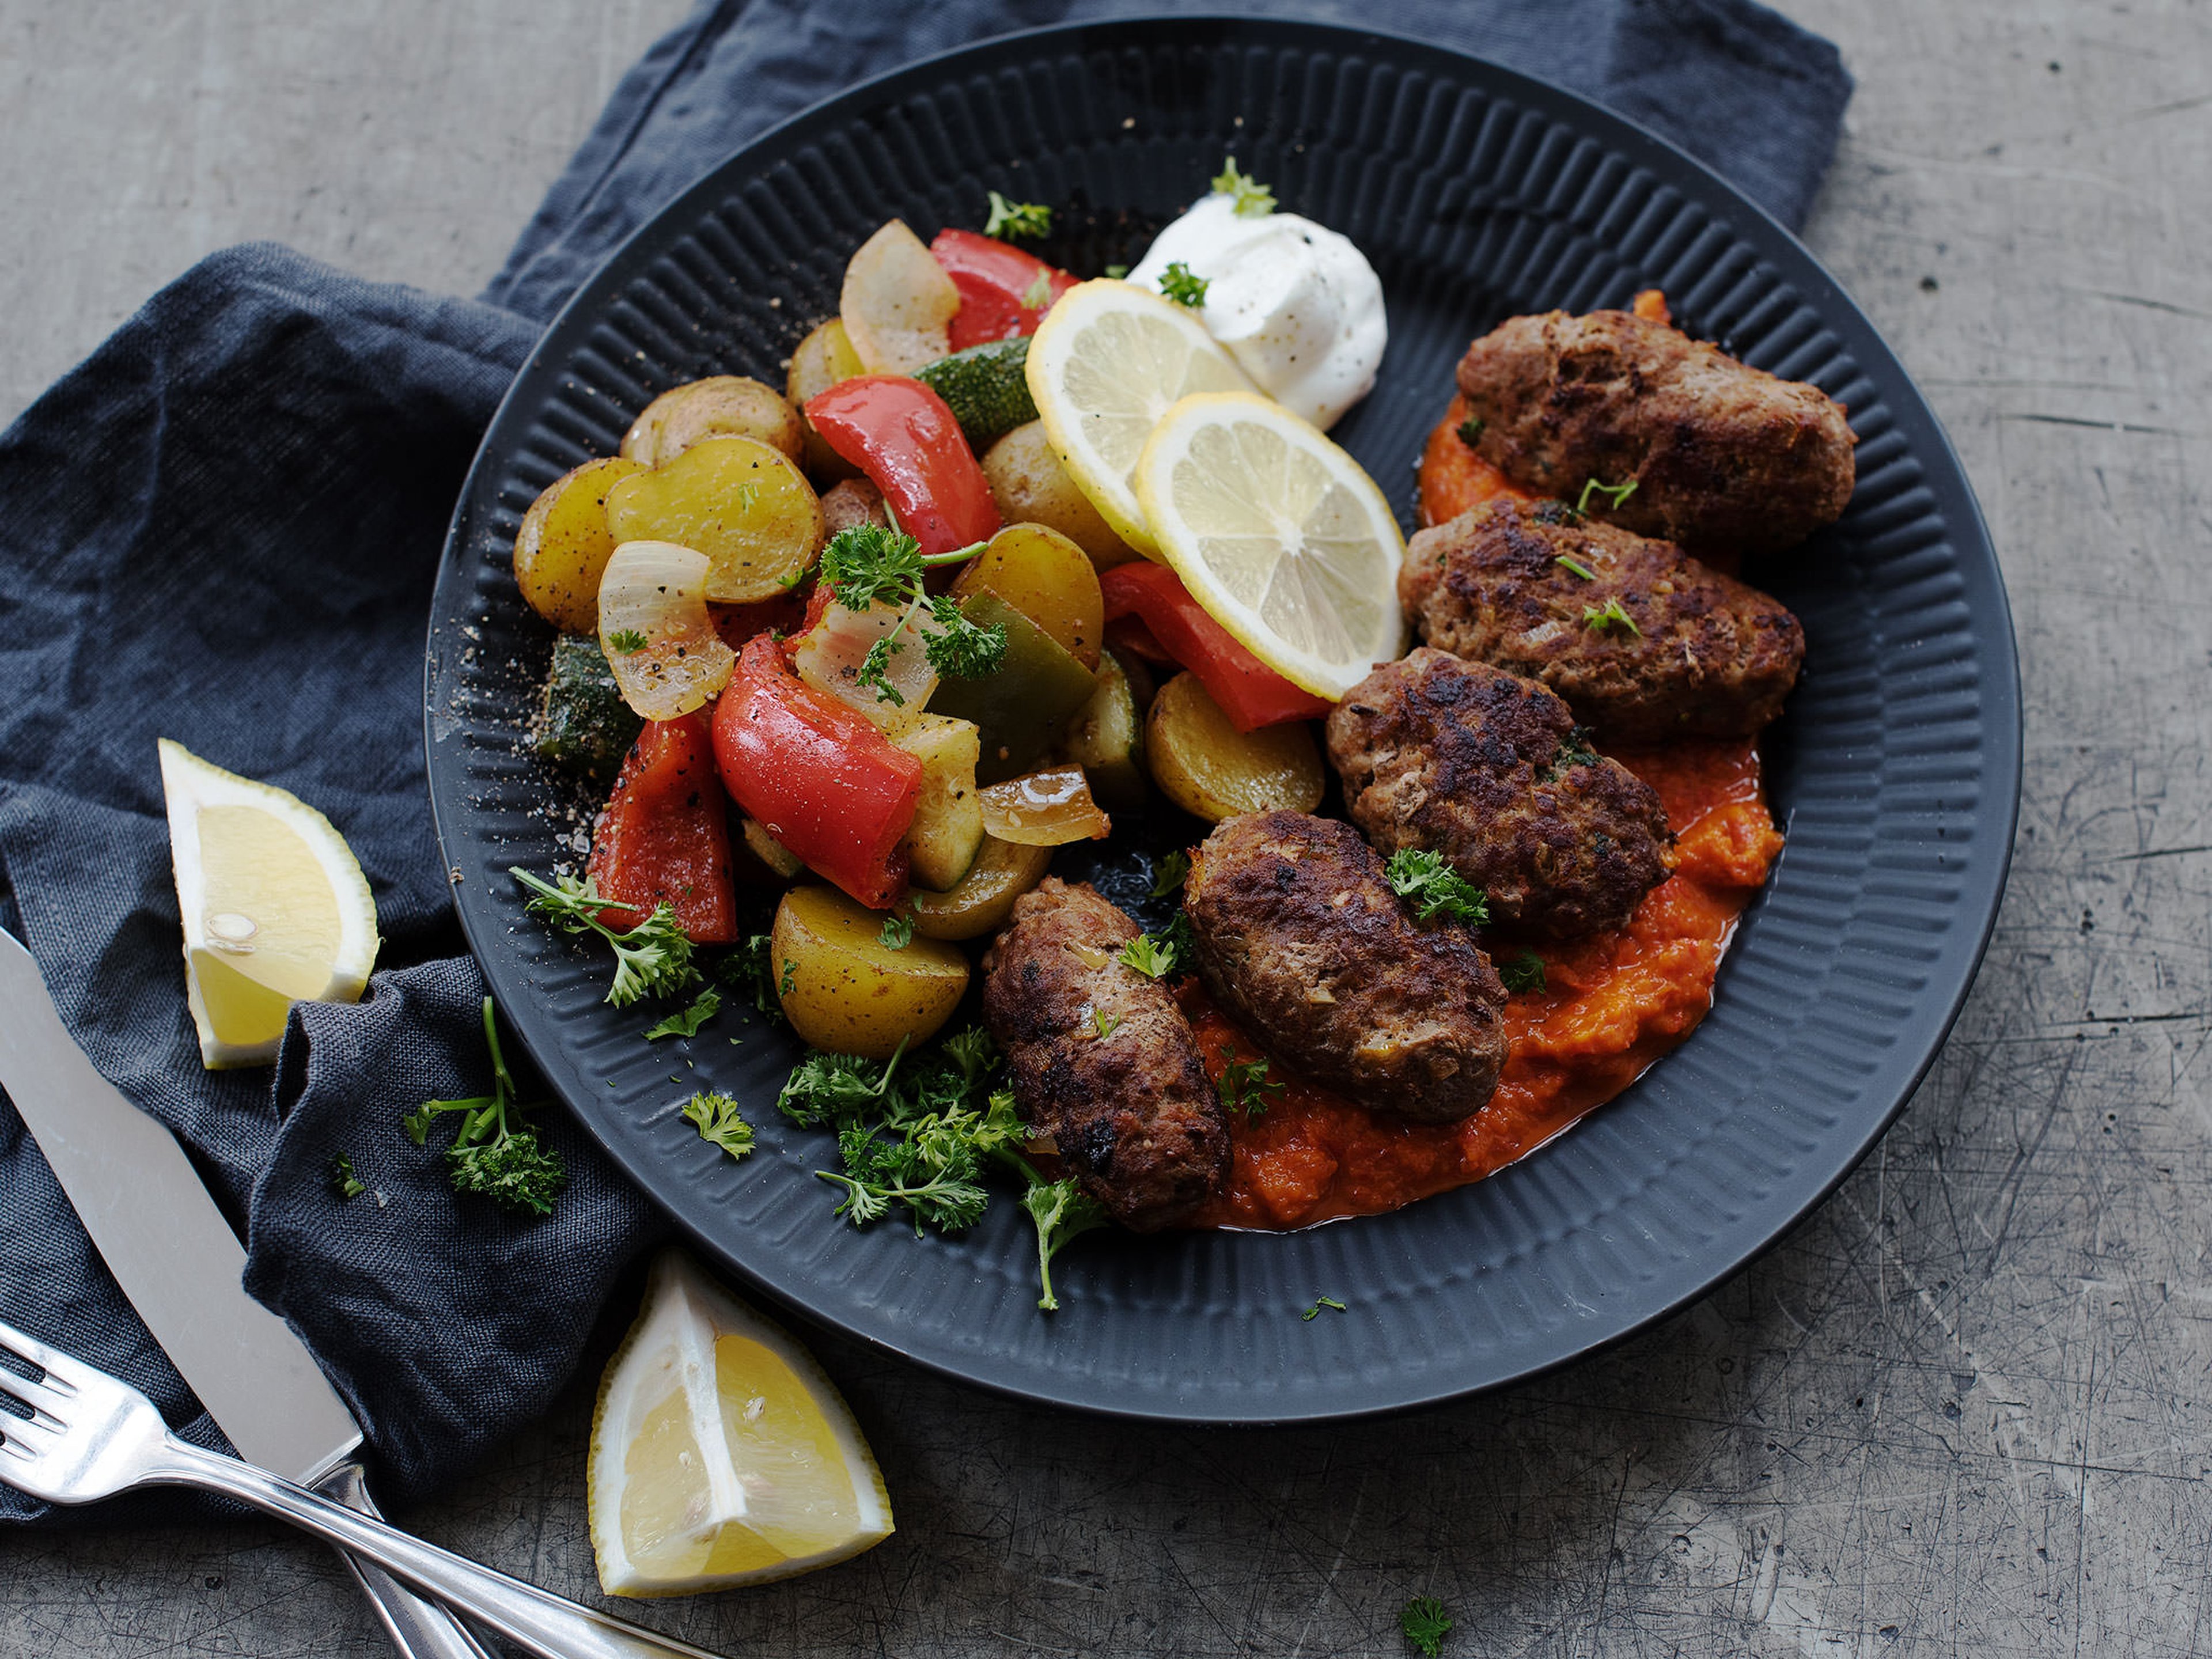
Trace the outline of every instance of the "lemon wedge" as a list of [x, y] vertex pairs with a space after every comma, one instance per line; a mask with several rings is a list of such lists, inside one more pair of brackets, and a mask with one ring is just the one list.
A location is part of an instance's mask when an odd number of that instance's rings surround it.
[[1030, 344], [1024, 375], [1048, 440], [1078, 487], [1123, 539], [1143, 553], [1156, 554], [1156, 546], [1131, 479], [1139, 455], [1158, 422], [1181, 398], [1195, 393], [1254, 390], [1253, 383], [1193, 312], [1123, 281], [1098, 278], [1069, 289], [1052, 307]]
[[1165, 414], [1146, 441], [1135, 468], [1135, 490], [1162, 556], [1205, 609], [1266, 665], [1306, 691], [1334, 701], [1404, 647], [1405, 626], [1395, 584], [1405, 551], [1402, 536], [1382, 492], [1356, 461], [1319, 431], [1281, 405], [1257, 394], [1229, 392], [1187, 396]]
[[731, 1297], [681, 1252], [667, 1249], [653, 1262], [641, 1316], [609, 1364], [601, 1388], [589, 1446], [586, 1509], [601, 1587], [611, 1595], [656, 1598], [716, 1590], [785, 1577], [850, 1558], [878, 1542], [894, 1529], [889, 1500], [878, 1468], [846, 1404], [811, 1355], [787, 1334]]
[[379, 945], [374, 904], [367, 879], [343, 839], [323, 815], [283, 789], [238, 776], [198, 758], [174, 742], [161, 738], [158, 748], [184, 937], [188, 1001], [205, 1065], [210, 1069], [270, 1063], [276, 1056], [291, 1005], [296, 1001], [356, 1002], [367, 985]]

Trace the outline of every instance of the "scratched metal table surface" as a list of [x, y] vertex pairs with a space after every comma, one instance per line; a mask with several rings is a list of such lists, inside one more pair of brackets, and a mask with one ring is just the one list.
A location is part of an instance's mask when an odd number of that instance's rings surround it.
[[[1850, 128], [1808, 238], [1892, 338], [1948, 424], [1989, 514], [2015, 606], [2029, 711], [2026, 793], [2012, 884], [1985, 969], [1941, 1062], [1882, 1146], [1796, 1236], [1710, 1300], [1601, 1360], [1506, 1395], [1354, 1429], [1243, 1435], [1142, 1431], [1011, 1406], [832, 1342], [821, 1347], [884, 1462], [901, 1530], [858, 1562], [753, 1594], [643, 1607], [650, 1622], [733, 1654], [1400, 1654], [1394, 1613], [1411, 1595], [1440, 1595], [1459, 1620], [1448, 1652], [1540, 1656], [2212, 1654], [2212, 1191], [2205, 1047], [2212, 1025], [2212, 787], [2203, 692], [2212, 660], [2212, 8], [2177, 0], [1784, 0], [1784, 9], [1839, 42], [1860, 82]], [[473, 291], [623, 68], [688, 0], [0, 0], [0, 420], [10, 416], [158, 283], [223, 243], [274, 236], [369, 275]], [[380, 1644], [331, 1557], [272, 1526], [0, 1536], [0, 1655], [375, 1656]], [[400, 1518], [428, 1537], [574, 1595], [595, 1594], [581, 1512], [588, 1380], [464, 1490]]]

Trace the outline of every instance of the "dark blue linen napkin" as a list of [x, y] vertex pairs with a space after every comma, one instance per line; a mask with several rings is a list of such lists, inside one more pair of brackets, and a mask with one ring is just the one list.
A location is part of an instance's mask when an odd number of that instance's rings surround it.
[[[403, 1139], [398, 1120], [421, 1101], [489, 1090], [477, 1011], [483, 984], [453, 925], [423, 788], [420, 690], [427, 607], [447, 519], [483, 428], [544, 322], [623, 238], [735, 146], [844, 86], [921, 57], [1018, 28], [1170, 9], [1102, 0], [976, 0], [866, 9], [811, 0], [713, 0], [656, 46], [625, 79], [480, 301], [364, 283], [274, 246], [231, 249], [186, 273], [0, 436], [0, 919], [33, 949], [71, 1030], [107, 1076], [180, 1135], [248, 1241], [247, 1288], [292, 1322], [364, 1423], [386, 1498], [401, 1503], [450, 1480], [544, 1407], [570, 1373], [615, 1277], [666, 1224], [560, 1111], [541, 1115], [573, 1181], [550, 1218], [521, 1220], [449, 1190], [438, 1158]], [[1801, 223], [1829, 161], [1850, 84], [1832, 46], [1747, 0], [1283, 0], [1187, 9], [1351, 22], [1461, 47], [1572, 87], [1657, 130], [1717, 168], [1789, 224]], [[368, 873], [386, 943], [362, 1004], [296, 1009], [275, 1071], [204, 1072], [186, 1012], [155, 739], [166, 735], [228, 769], [290, 788], [332, 817]], [[143, 1386], [188, 1438], [223, 1443], [115, 1287], [10, 1104], [0, 1095], [0, 1315]], [[371, 1191], [341, 1201], [326, 1174], [342, 1151]], [[0, 1519], [37, 1519], [44, 1507], [0, 1488]]]

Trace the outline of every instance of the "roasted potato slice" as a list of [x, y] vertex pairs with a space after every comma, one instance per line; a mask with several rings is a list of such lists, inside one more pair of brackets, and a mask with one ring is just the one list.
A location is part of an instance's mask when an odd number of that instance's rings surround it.
[[621, 442], [619, 454], [648, 467], [661, 467], [704, 439], [719, 436], [747, 437], [770, 445], [795, 463], [804, 459], [805, 428], [798, 413], [781, 394], [757, 380], [725, 374], [674, 387], [654, 398], [639, 416]]
[[886, 1060], [903, 1041], [913, 1046], [927, 1041], [949, 1019], [967, 988], [969, 969], [966, 956], [956, 946], [921, 935], [920, 928], [906, 945], [894, 950], [880, 939], [887, 913], [869, 910], [835, 889], [811, 885], [787, 892], [779, 905], [771, 931], [771, 954], [783, 1012], [801, 1039], [823, 1050]]
[[1145, 749], [1154, 781], [1182, 809], [1215, 823], [1237, 815], [1280, 808], [1310, 812], [1320, 804], [1325, 781], [1319, 751], [1308, 725], [1297, 721], [1240, 733], [1194, 675], [1185, 672], [1159, 689], [1146, 720]]
[[606, 509], [607, 496], [616, 484], [641, 470], [638, 464], [618, 457], [586, 462], [549, 485], [527, 511], [518, 531], [514, 552], [515, 579], [527, 603], [546, 620], [566, 633], [596, 634], [599, 580], [619, 539], [611, 531]]
[[990, 447], [981, 461], [1002, 519], [1010, 524], [1031, 523], [1054, 529], [1079, 546], [1099, 570], [1141, 556], [1113, 531], [1068, 474], [1049, 442], [1040, 421], [1014, 428]]
[[702, 441], [659, 469], [628, 477], [608, 493], [605, 513], [616, 541], [647, 540], [672, 542], [698, 550], [711, 561], [706, 599], [718, 603], [750, 603], [775, 598], [790, 590], [811, 567], [825, 538], [820, 501], [796, 465], [781, 452], [754, 439], [718, 436]]
[[1103, 625], [1103, 601], [1096, 569], [1075, 542], [1056, 530], [1033, 523], [1011, 525], [994, 536], [983, 551], [963, 568], [951, 591], [960, 599], [987, 589], [1028, 617], [1091, 672], [1098, 670]]

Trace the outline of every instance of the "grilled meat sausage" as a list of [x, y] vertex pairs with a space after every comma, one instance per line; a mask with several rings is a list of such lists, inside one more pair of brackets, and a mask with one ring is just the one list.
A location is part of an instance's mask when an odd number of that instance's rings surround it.
[[[1401, 600], [1426, 644], [1543, 683], [1565, 701], [1576, 717], [1607, 742], [1634, 745], [1681, 737], [1747, 737], [1776, 717], [1795, 683], [1804, 652], [1803, 631], [1792, 613], [1768, 595], [1692, 560], [1676, 545], [1595, 522], [1573, 522], [1551, 501], [1528, 507], [1501, 498], [1414, 536], [1400, 575]], [[1590, 619], [1614, 604], [1635, 628]]]
[[1141, 933], [1131, 918], [1088, 885], [1048, 878], [1015, 902], [1010, 925], [984, 956], [983, 1012], [989, 1029], [1006, 1054], [1016, 1100], [1032, 1130], [1050, 1135], [1080, 1184], [1119, 1222], [1137, 1231], [1152, 1231], [1186, 1222], [1226, 1183], [1231, 1153], [1225, 1112], [1202, 1066], [1192, 1029], [1166, 987], [1119, 962], [1119, 953]]
[[1616, 310], [1577, 317], [1562, 312], [1510, 319], [1471, 345], [1457, 368], [1457, 386], [1481, 423], [1477, 451], [1522, 487], [1577, 502], [1589, 480], [1636, 488], [1617, 503], [1592, 493], [1588, 509], [1639, 534], [1667, 538], [1698, 552], [1771, 550], [1793, 545], [1842, 514], [1855, 486], [1854, 441], [1842, 407], [1814, 386], [1782, 380], [1657, 322]]
[[1406, 848], [1438, 852], [1465, 879], [1486, 890], [1492, 921], [1561, 939], [1622, 926], [1647, 891], [1667, 878], [1672, 836], [1657, 793], [1625, 768], [1584, 746], [1567, 704], [1541, 684], [1426, 647], [1376, 670], [1347, 693], [1326, 725], [1330, 755], [1342, 778], [1349, 815], [1382, 854]]
[[1359, 1104], [1426, 1123], [1455, 1121], [1478, 1110], [1491, 1097], [1505, 1056], [1503, 985], [1489, 958], [1457, 925], [1417, 926], [1385, 880], [1382, 862], [1349, 824], [1285, 809], [1232, 817], [1219, 824], [1194, 855], [1184, 888], [1184, 907], [1197, 939], [1200, 970], [1209, 994], [1270, 1053]]

